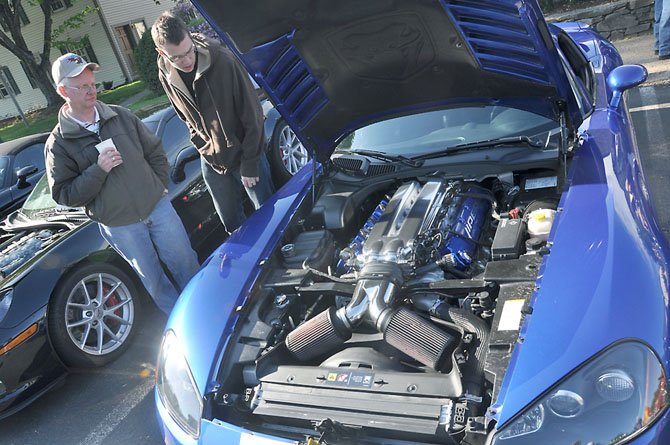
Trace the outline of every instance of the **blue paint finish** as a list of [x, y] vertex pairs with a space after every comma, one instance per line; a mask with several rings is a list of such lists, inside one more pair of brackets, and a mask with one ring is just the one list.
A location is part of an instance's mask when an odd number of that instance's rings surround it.
[[[637, 149], [628, 113], [607, 108], [613, 94], [604, 77], [622, 62], [617, 50], [586, 25], [573, 23], [558, 25], [572, 36], [594, 68], [596, 101], [592, 113], [579, 126], [580, 145], [574, 156], [549, 240], [552, 252], [543, 259], [530, 305], [534, 311], [525, 318], [520, 332], [522, 340], [515, 348], [491, 416], [502, 427], [572, 371], [606, 347], [623, 339], [636, 339], [649, 345], [660, 358], [668, 376], [670, 367], [668, 331], [670, 288], [668, 269], [670, 249], [657, 224], [639, 164]], [[309, 198], [309, 169], [303, 169], [212, 256], [182, 295], [168, 323], [182, 343], [201, 395], [211, 393], [226, 344], [237, 320], [235, 309], [246, 303], [259, 272], [258, 264], [270, 254], [300, 203]], [[519, 70], [523, 75], [541, 82], [543, 76], [555, 84], [560, 96], [571, 91], [553, 48], [545, 52], [522, 45], [524, 41], [541, 42], [544, 37], [533, 24], [542, 18], [535, 1], [491, 1], [476, 2], [501, 11], [485, 11], [466, 24], [463, 19], [475, 2], [442, 0], [442, 5], [457, 19], [468, 46], [484, 69]], [[343, 131], [306, 145], [324, 149], [322, 160], [345, 133], [371, 121], [390, 114], [460, 103], [492, 103], [534, 110], [555, 117], [553, 98], [505, 98], [479, 98], [439, 100], [353, 119]], [[263, 61], [269, 53], [278, 56], [287, 50], [289, 35], [239, 56], [261, 77], [271, 72]], [[201, 443], [239, 443], [245, 432], [242, 428], [203, 419]], [[630, 444], [670, 444], [670, 411], [666, 411], [659, 420]], [[157, 398], [160, 421], [168, 443], [192, 443], [171, 420]], [[494, 33], [487, 21], [492, 17], [501, 17], [511, 28], [506, 41], [474, 37], [474, 32]], [[578, 115], [573, 102], [567, 101], [573, 122]], [[519, 21], [509, 14], [511, 4], [518, 8]], [[289, 114], [289, 124], [295, 105], [285, 108], [278, 110]], [[514, 44], [521, 45], [506, 57], [505, 53]], [[306, 97], [307, 85], [297, 97]], [[522, 28], [529, 32], [532, 39], [520, 32]], [[552, 25], [554, 39], [559, 28]], [[280, 85], [282, 77], [271, 75]]]
[[[582, 127], [584, 142], [573, 159], [569, 177], [570, 188], [564, 195], [549, 239], [553, 247], [543, 263], [538, 280], [539, 289], [532, 297], [533, 314], [527, 317], [521, 331], [524, 342], [516, 347], [495, 407], [499, 426], [506, 423], [526, 406], [582, 363], [607, 346], [620, 339], [633, 338], [647, 342], [661, 358], [668, 374], [668, 306], [669, 296], [668, 259], [670, 255], [667, 243], [655, 221], [650, 199], [642, 185], [645, 181], [637, 161], [639, 157], [628, 114], [607, 109], [602, 99], [598, 108]], [[620, 59], [610, 54], [603, 63], [605, 74]], [[606, 55], [610, 48], [603, 46], [600, 51]], [[580, 267], [567, 267], [576, 264]]]
[[311, 170], [311, 166], [304, 168], [247, 220], [209, 259], [183, 291], [168, 321], [166, 329], [173, 329], [181, 343], [200, 393], [207, 394], [214, 385], [216, 373], [228, 340], [238, 318], [236, 308], [245, 304], [260, 270], [258, 263], [267, 258], [276, 245], [298, 206], [305, 199], [310, 199]]
[[480, 188], [472, 186], [464, 194], [469, 197], [464, 198], [460, 205], [460, 209], [454, 221], [449, 223], [450, 227], [445, 227], [449, 234], [445, 245], [440, 254], [444, 255], [450, 253], [453, 257], [457, 269], [464, 270], [470, 266], [477, 246], [475, 242], [479, 239], [486, 212], [490, 209], [491, 205], [489, 199], [473, 197], [479, 193], [477, 192], [482, 192]]

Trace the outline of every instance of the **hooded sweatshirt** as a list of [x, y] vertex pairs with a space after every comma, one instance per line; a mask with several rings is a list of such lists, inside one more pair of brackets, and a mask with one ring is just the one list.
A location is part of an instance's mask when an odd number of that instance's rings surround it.
[[[59, 112], [58, 123], [51, 133], [45, 145], [46, 172], [53, 199], [59, 204], [74, 207], [83, 206], [91, 219], [108, 226], [119, 226], [135, 223], [147, 218], [163, 195], [167, 193], [168, 175], [168, 162], [161, 142], [133, 113], [122, 107], [110, 106], [98, 101], [95, 105], [100, 118], [98, 134], [83, 128], [66, 113], [68, 105], [64, 105]], [[124, 162], [105, 173], [97, 163], [99, 153], [94, 145], [111, 137]]]
[[159, 78], [166, 93], [178, 114], [188, 125], [191, 135], [191, 140], [207, 163], [216, 171], [220, 173], [239, 168], [241, 176], [259, 177], [259, 159], [265, 144], [263, 133], [263, 115], [258, 96], [252, 85], [248, 75], [228, 49], [218, 42], [198, 34], [191, 35], [197, 54], [197, 70], [192, 87], [193, 95], [189, 92], [178, 71], [165, 57], [159, 54], [158, 58]]

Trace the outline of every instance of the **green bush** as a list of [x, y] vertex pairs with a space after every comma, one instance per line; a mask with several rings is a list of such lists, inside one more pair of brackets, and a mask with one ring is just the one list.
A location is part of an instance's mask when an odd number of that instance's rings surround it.
[[139, 72], [140, 77], [151, 91], [156, 92], [162, 92], [163, 90], [158, 78], [157, 55], [150, 31], [146, 31], [143, 35], [134, 51], [135, 62]]

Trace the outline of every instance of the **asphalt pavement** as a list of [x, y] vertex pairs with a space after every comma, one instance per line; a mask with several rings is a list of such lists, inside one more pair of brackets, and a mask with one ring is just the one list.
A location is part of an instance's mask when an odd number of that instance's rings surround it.
[[670, 128], [666, 127], [670, 119], [670, 60], [659, 60], [653, 49], [654, 39], [652, 33], [633, 38], [612, 42], [622, 55], [624, 63], [645, 65], [649, 74], [647, 81], [639, 86], [627, 92], [627, 101], [636, 136], [640, 162], [648, 187], [648, 191], [656, 213], [656, 219], [667, 239], [670, 240], [670, 196], [667, 192], [670, 184]]
[[615, 41], [613, 43], [620, 53], [625, 64], [640, 64], [645, 66], [649, 74], [648, 78], [644, 85], [649, 86], [661, 83], [670, 83], [670, 59], [664, 60], [659, 60], [653, 49], [654, 41], [654, 36], [650, 33], [632, 38]]

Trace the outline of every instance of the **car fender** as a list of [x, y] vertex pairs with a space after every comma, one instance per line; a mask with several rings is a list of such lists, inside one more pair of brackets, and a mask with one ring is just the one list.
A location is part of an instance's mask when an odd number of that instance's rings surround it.
[[14, 279], [3, 284], [3, 288], [14, 288], [13, 302], [7, 314], [2, 321], [2, 327], [14, 327], [23, 321], [38, 308], [47, 305], [52, 293], [60, 280], [72, 267], [84, 259], [91, 258], [92, 254], [108, 250], [109, 246], [100, 234], [97, 224], [88, 221], [80, 227], [65, 235], [53, 244], [38, 258], [31, 263], [28, 268], [18, 273]]
[[[311, 183], [311, 168], [305, 168], [297, 174], [259, 209], [210, 256], [185, 288], [175, 306], [165, 328], [174, 331], [181, 343], [197, 385], [202, 394], [209, 391], [214, 384], [218, 365], [225, 350], [229, 336], [233, 331], [238, 318], [237, 308], [244, 305], [260, 272], [260, 265], [268, 258], [300, 205], [309, 195]], [[225, 278], [225, 289], [220, 286]]]

